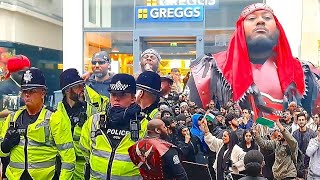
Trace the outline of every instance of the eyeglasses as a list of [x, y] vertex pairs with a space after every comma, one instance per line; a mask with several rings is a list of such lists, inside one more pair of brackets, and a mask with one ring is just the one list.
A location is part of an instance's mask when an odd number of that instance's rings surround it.
[[107, 61], [91, 61], [91, 64], [94, 65], [98, 64], [99, 65], [103, 65], [107, 63]]

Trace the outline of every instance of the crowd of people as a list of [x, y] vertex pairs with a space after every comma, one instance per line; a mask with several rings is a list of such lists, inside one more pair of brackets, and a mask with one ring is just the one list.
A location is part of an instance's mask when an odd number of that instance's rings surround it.
[[[228, 85], [231, 76], [226, 69], [218, 69], [221, 64], [219, 60], [223, 55], [218, 56], [206, 55], [191, 67], [191, 71], [182, 79], [179, 69], [173, 68], [169, 74], [159, 75], [160, 54], [155, 49], [148, 49], [143, 52], [140, 60], [141, 72], [134, 75], [110, 72], [111, 59], [106, 51], [96, 52], [91, 59], [92, 71], [82, 75], [74, 68], [64, 70], [58, 79], [63, 98], [55, 107], [46, 106], [45, 101], [47, 90], [46, 79], [40, 69], [29, 66], [22, 70], [22, 74], [12, 72], [10, 80], [19, 87], [23, 104], [18, 110], [2, 110], [0, 117], [6, 119], [1, 123], [0, 136], [0, 154], [2, 165], [2, 177], [10, 179], [96, 179], [119, 180], [151, 179], [182, 180], [203, 178], [220, 180], [229, 179], [266, 179], [270, 180], [309, 179], [320, 179], [320, 124], [319, 113], [313, 113], [313, 105], [319, 103], [313, 96], [319, 94], [319, 84], [313, 84], [317, 75], [312, 73], [305, 75], [299, 61], [294, 59], [292, 64], [301, 69], [296, 69], [292, 82], [283, 85], [285, 72], [278, 77], [274, 76], [277, 80], [276, 85], [261, 86], [262, 74], [258, 79], [256, 69], [262, 69], [264, 64], [270, 65], [270, 61], [276, 58], [272, 56], [270, 60], [270, 51], [264, 52], [259, 47], [275, 49], [275, 41], [267, 42], [271, 47], [265, 45], [260, 47], [259, 42], [254, 50], [247, 39], [250, 53], [255, 52], [254, 56], [246, 57], [254, 61], [252, 66], [254, 73], [249, 73], [253, 82], [248, 91], [235, 85]], [[286, 42], [283, 32], [270, 7], [264, 4], [258, 3], [245, 8], [239, 19], [236, 34], [232, 39], [230, 47], [238, 43], [237, 34], [243, 38], [245, 32], [251, 34], [253, 38], [264, 36], [273, 27], [279, 27], [281, 43]], [[261, 95], [268, 97], [279, 97], [279, 90], [284, 87], [284, 91], [280, 93], [287, 100], [272, 102], [266, 101]], [[307, 91], [303, 100], [299, 94], [307, 88], [300, 78], [308, 80], [308, 87], [314, 91]], [[216, 72], [216, 77], [203, 76], [209, 71]], [[203, 89], [201, 78], [210, 85]], [[198, 72], [192, 70], [199, 65], [203, 65]], [[255, 26], [252, 33], [246, 28]], [[276, 106], [276, 111], [269, 107], [270, 104]], [[284, 102], [281, 107], [279, 112], [279, 102]], [[243, 85], [240, 81], [247, 80], [240, 78], [238, 83]], [[281, 53], [290, 53], [282, 49]], [[242, 22], [246, 25], [238, 27]], [[234, 56], [228, 54], [227, 59]], [[218, 58], [212, 62], [212, 57]], [[233, 63], [232, 68], [237, 68]]]

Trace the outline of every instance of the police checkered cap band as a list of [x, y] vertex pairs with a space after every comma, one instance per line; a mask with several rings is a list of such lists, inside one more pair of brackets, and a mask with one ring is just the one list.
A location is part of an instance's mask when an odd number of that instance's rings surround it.
[[114, 84], [110, 84], [110, 90], [113, 91], [124, 91], [130, 86], [127, 84], [123, 84], [119, 81], [118, 81]]
[[159, 62], [160, 60], [161, 62], [161, 56], [160, 55], [156, 50], [152, 49], [148, 49], [144, 51], [141, 55], [142, 58], [145, 54], [152, 54], [156, 56]]
[[265, 10], [270, 11], [273, 15], [274, 13], [274, 12], [272, 8], [266, 4], [264, 3], [254, 3], [256, 4], [252, 4], [244, 8], [241, 14], [242, 17], [246, 17], [247, 16], [255, 11], [260, 10]]

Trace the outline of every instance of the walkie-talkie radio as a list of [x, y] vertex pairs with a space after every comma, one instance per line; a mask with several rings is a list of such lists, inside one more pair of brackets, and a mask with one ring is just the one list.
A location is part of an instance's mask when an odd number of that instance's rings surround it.
[[140, 123], [137, 117], [137, 116], [136, 114], [136, 119], [130, 121], [130, 128], [131, 140], [134, 141], [138, 141], [139, 139], [139, 137]]

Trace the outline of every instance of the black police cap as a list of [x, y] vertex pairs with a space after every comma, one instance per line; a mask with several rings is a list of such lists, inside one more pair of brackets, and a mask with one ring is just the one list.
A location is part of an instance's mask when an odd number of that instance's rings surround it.
[[161, 82], [160, 77], [157, 73], [150, 71], [146, 71], [142, 73], [141, 73], [137, 79], [136, 84], [137, 84], [137, 88], [140, 89], [145, 90], [153, 94], [158, 95], [160, 94]]
[[21, 90], [26, 90], [38, 88], [45, 88], [46, 90], [46, 82], [45, 77], [42, 71], [37, 68], [33, 67], [31, 67], [23, 73], [20, 84], [21, 86]]
[[133, 76], [128, 74], [124, 74], [120, 73], [121, 74], [117, 74], [112, 77], [108, 91], [111, 93], [130, 93], [135, 94], [136, 92], [136, 84], [135, 80]]
[[75, 69], [73, 67], [62, 72], [60, 76], [60, 86], [61, 90], [64, 90], [70, 87], [72, 87], [80, 84], [84, 84], [84, 80], [80, 77], [79, 72]]

